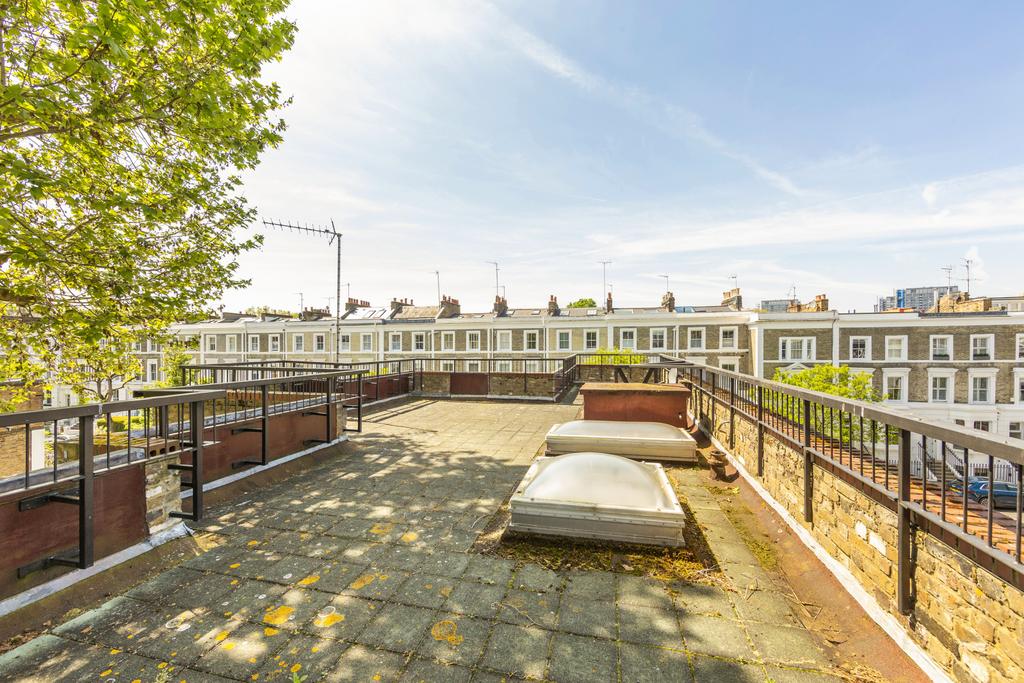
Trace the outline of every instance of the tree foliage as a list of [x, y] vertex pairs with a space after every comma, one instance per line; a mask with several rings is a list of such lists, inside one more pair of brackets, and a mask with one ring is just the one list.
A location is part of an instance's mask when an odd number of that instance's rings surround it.
[[874, 402], [880, 400], [873, 388], [870, 374], [853, 372], [848, 366], [819, 365], [799, 371], [785, 371], [777, 368], [773, 379], [778, 382], [847, 398]]
[[591, 308], [596, 307], [597, 304], [593, 298], [581, 298], [568, 304], [567, 308]]
[[78, 391], [89, 390], [90, 380], [82, 370], [102, 365], [101, 376], [130, 371], [131, 342], [140, 334], [157, 339], [171, 322], [199, 314], [207, 302], [244, 283], [236, 275], [238, 254], [259, 244], [259, 238], [239, 239], [233, 232], [250, 224], [255, 215], [240, 194], [239, 171], [255, 167], [262, 151], [279, 143], [284, 125], [276, 113], [287, 103], [276, 84], [261, 80], [263, 64], [277, 59], [293, 42], [294, 26], [280, 16], [288, 0], [0, 0], [0, 350], [0, 379], [38, 380], [49, 367], [59, 381], [70, 381]]

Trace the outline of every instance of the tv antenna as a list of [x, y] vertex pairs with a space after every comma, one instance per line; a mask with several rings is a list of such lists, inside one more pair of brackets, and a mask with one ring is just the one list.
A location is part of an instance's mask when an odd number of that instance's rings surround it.
[[962, 258], [962, 263], [965, 270], [965, 276], [964, 280], [966, 284], [966, 293], [968, 298], [970, 298], [971, 284], [971, 269], [975, 262], [972, 258]]
[[734, 289], [738, 289], [738, 276], [735, 274], [727, 276], [731, 281], [732, 279], [733, 287]]
[[599, 262], [602, 266], [602, 294], [606, 296], [609, 293], [607, 280], [606, 277], [607, 266], [613, 262], [609, 260], [604, 260]]
[[951, 292], [952, 287], [954, 266], [951, 264], [939, 268], [946, 274], [947, 284], [947, 294]]
[[340, 298], [341, 280], [341, 240], [342, 234], [336, 230], [333, 218], [330, 222], [330, 227], [284, 222], [264, 219], [262, 222], [265, 227], [283, 231], [300, 233], [328, 238], [328, 244], [336, 244], [336, 291], [334, 356], [335, 364], [340, 361], [340, 318], [341, 302]]
[[787, 294], [788, 298], [791, 300], [797, 300], [797, 291], [795, 282], [791, 287]]
[[435, 270], [434, 273], [436, 278], [437, 288], [437, 296], [438, 306], [441, 307], [441, 296], [440, 275], [439, 270]]
[[666, 294], [669, 290], [670, 292], [669, 279], [669, 275], [665, 274], [658, 275], [658, 277], [664, 278], [665, 282], [665, 288]]
[[500, 287], [499, 284], [499, 266], [498, 262], [494, 261], [487, 261], [486, 263], [493, 265], [495, 270], [495, 279], [496, 297], [499, 296]]

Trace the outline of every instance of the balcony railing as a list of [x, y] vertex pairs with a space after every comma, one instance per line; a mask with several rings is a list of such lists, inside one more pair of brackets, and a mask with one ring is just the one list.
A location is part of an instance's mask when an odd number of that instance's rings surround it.
[[[1020, 483], [1024, 466], [1024, 441], [996, 436], [956, 425], [926, 420], [876, 404], [852, 400], [710, 367], [695, 365], [676, 359], [659, 364], [666, 371], [676, 370], [679, 381], [692, 387], [697, 418], [713, 428], [722, 426], [721, 436], [726, 448], [735, 449], [738, 423], [745, 420], [756, 428], [756, 477], [764, 477], [764, 442], [767, 435], [803, 454], [803, 516], [806, 523], [814, 520], [814, 467], [830, 471], [898, 515], [898, 602], [901, 612], [908, 613], [910, 601], [911, 528], [923, 530], [1014, 585], [1024, 587], [1024, 568], [1021, 551], [1024, 496]], [[986, 473], [980, 478], [971, 474], [981, 469]]]

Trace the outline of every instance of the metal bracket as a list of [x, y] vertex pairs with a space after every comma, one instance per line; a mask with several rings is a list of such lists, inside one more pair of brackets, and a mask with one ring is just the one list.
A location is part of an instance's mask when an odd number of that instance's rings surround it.
[[78, 505], [82, 504], [80, 499], [74, 495], [75, 489], [69, 489], [64, 492], [51, 492], [38, 496], [21, 500], [18, 503], [18, 510], [22, 512], [38, 508], [54, 502]]
[[316, 416], [327, 417], [329, 413], [317, 411], [305, 411], [301, 413], [301, 416]]
[[329, 441], [322, 439], [307, 439], [303, 441], [303, 445], [309, 445], [322, 444], [329, 443]]
[[231, 435], [245, 432], [262, 433], [262, 428], [250, 427], [240, 427], [231, 429]]
[[231, 469], [240, 469], [247, 466], [261, 466], [263, 465], [262, 461], [254, 460], [243, 460], [239, 461], [231, 462]]
[[34, 572], [54, 566], [58, 566], [79, 567], [79, 555], [76, 551], [68, 554], [48, 557], [25, 565], [17, 569], [17, 577], [20, 579]]

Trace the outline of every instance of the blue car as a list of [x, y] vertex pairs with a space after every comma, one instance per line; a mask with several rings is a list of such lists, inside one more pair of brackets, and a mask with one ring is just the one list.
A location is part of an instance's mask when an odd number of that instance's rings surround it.
[[[1018, 493], [1018, 485], [999, 481], [993, 483], [993, 508], [1015, 509]], [[984, 477], [972, 477], [968, 479], [967, 490], [968, 500], [987, 506], [990, 495], [988, 478]], [[962, 488], [962, 482], [957, 479], [949, 483], [949, 488], [954, 492], [960, 495]]]

